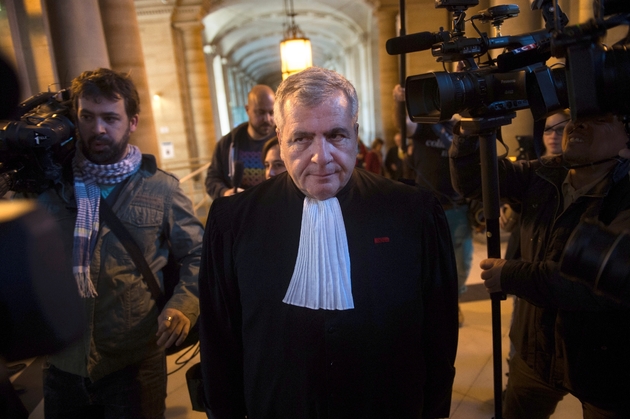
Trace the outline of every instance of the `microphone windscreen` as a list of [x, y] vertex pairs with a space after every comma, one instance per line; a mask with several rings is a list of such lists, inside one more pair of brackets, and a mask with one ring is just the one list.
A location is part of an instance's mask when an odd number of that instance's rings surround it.
[[438, 34], [430, 32], [422, 32], [389, 39], [386, 43], [386, 49], [389, 55], [396, 55], [426, 50], [430, 49], [435, 44], [442, 41]]
[[242, 161], [238, 160], [237, 159], [234, 163], [234, 171], [232, 180], [233, 186], [235, 189], [240, 187], [243, 178], [244, 166]]

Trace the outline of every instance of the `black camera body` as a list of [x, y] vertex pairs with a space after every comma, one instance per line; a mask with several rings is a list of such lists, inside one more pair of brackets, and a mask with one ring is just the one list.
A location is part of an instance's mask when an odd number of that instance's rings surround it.
[[25, 193], [40, 193], [52, 184], [61, 181], [64, 168], [74, 153], [75, 145], [74, 137], [75, 127], [70, 114], [69, 91], [63, 90], [57, 93], [47, 92], [40, 93], [28, 99], [19, 105], [16, 120], [0, 121], [0, 197], [9, 191]]
[[[606, 113], [630, 114], [630, 36], [612, 47], [602, 45], [601, 40], [607, 29], [630, 22], [630, 2], [601, 0], [595, 3], [596, 18], [582, 25], [566, 26], [568, 19], [553, 0], [540, 0], [532, 2], [532, 9], [541, 9], [547, 29], [522, 35], [490, 37], [478, 30], [473, 21], [489, 22], [498, 28], [506, 19], [518, 16], [518, 7], [514, 5], [494, 6], [469, 18], [479, 35], [478, 39], [464, 36], [464, 19], [467, 1], [436, 1], [436, 7], [447, 7], [454, 15], [452, 31], [425, 32], [392, 39], [387, 42], [387, 50], [391, 55], [429, 49], [439, 62], [459, 62], [464, 64], [461, 72], [435, 72], [407, 77], [406, 94], [408, 113], [412, 121], [422, 123], [434, 123], [450, 119], [456, 113], [472, 118], [491, 118], [512, 113], [516, 110], [530, 108], [535, 120], [539, 120], [561, 109], [570, 108], [573, 118]], [[544, 63], [552, 56], [566, 59], [566, 67], [550, 68]], [[481, 59], [490, 49], [503, 48], [505, 52], [482, 63]], [[606, 19], [601, 16], [615, 15]]]

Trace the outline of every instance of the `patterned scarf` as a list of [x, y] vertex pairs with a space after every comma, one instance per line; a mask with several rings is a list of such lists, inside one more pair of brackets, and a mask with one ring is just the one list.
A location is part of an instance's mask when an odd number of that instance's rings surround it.
[[142, 154], [136, 146], [128, 145], [127, 154], [122, 160], [114, 164], [100, 165], [87, 160], [78, 146], [73, 161], [74, 184], [75, 194], [78, 210], [74, 233], [73, 260], [73, 273], [79, 289], [79, 293], [83, 298], [96, 297], [97, 293], [91, 280], [89, 271], [91, 255], [94, 247], [100, 226], [99, 222], [100, 184], [113, 185], [121, 182], [138, 171], [141, 163]]

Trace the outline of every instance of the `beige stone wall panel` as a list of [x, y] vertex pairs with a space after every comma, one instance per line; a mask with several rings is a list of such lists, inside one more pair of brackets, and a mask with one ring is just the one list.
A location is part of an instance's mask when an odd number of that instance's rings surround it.
[[103, 26], [111, 68], [117, 71], [130, 74], [134, 82], [140, 98], [141, 109], [138, 127], [130, 142], [138, 146], [145, 153], [155, 155], [159, 163], [160, 156], [151, 101], [151, 97], [137, 17], [133, 0], [100, 0], [99, 4], [101, 12]]
[[[172, 9], [161, 9], [158, 14], [153, 11], [138, 14], [139, 25], [144, 54], [145, 64], [151, 97], [151, 105], [153, 109], [158, 143], [171, 143], [175, 151], [174, 160], [185, 160], [189, 158], [180, 89], [177, 76], [177, 64], [173, 46], [174, 42], [171, 24], [171, 17]], [[165, 165], [171, 162], [164, 160]]]

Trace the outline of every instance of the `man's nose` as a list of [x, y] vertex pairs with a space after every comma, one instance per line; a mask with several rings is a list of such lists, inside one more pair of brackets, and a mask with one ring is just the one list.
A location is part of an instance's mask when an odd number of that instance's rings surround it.
[[105, 125], [105, 121], [101, 118], [95, 118], [95, 120], [94, 129], [95, 133], [100, 133], [98, 134], [104, 133], [106, 132]]
[[311, 161], [319, 165], [325, 166], [327, 164], [332, 161], [331, 148], [330, 150], [331, 145], [325, 138], [321, 137], [314, 138], [313, 147], [313, 155]]

